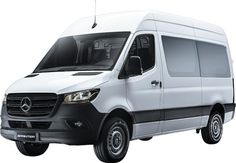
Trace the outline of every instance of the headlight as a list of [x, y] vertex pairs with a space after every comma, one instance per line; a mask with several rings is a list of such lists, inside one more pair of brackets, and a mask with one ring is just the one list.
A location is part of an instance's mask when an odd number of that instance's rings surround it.
[[100, 90], [101, 89], [94, 89], [90, 90], [86, 90], [73, 93], [69, 94], [66, 94], [64, 98], [64, 103], [68, 104], [79, 103], [84, 103], [94, 100], [97, 96]]
[[5, 93], [3, 100], [3, 105], [6, 105], [7, 95]]

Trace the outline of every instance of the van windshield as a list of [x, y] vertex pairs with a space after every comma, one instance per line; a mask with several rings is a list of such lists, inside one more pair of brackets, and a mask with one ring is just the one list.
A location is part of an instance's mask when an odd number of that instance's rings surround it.
[[113, 33], [106, 33], [94, 34], [71, 36], [58, 39], [56, 42], [36, 68], [34, 72], [36, 73], [45, 72], [68, 71], [80, 71], [107, 70], [111, 70], [114, 66], [123, 48], [130, 33], [128, 32], [117, 32]]

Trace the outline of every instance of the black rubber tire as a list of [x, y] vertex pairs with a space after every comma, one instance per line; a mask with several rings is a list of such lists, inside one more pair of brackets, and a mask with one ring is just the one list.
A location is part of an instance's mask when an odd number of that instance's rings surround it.
[[[103, 162], [107, 162], [112, 163], [121, 161], [125, 156], [128, 150], [130, 138], [130, 134], [128, 126], [126, 122], [120, 118], [112, 118], [105, 123], [98, 141], [95, 145], [94, 143], [94, 151], [98, 159]], [[118, 154], [116, 154], [112, 153], [112, 145], [110, 144], [114, 144], [112, 140], [114, 137], [113, 133], [114, 134], [116, 130], [121, 133], [122, 136], [120, 140], [122, 140], [123, 141], [118, 141], [121, 145], [121, 149], [120, 149]]]
[[[219, 142], [222, 136], [223, 130], [223, 120], [221, 114], [218, 112], [217, 111], [213, 112], [210, 116], [208, 121], [208, 125], [205, 127], [201, 129], [201, 134], [203, 139], [205, 143], [210, 144], [215, 144]], [[214, 124], [212, 123], [219, 123], [219, 132], [216, 132], [214, 135], [213, 127], [214, 129]]]
[[26, 143], [18, 141], [16, 141], [16, 145], [18, 149], [23, 155], [28, 156], [38, 156], [43, 154], [44, 153], [45, 153], [48, 148], [49, 144], [32, 143]]
[[149, 137], [140, 139], [142, 141], [148, 141], [152, 139], [154, 137]]

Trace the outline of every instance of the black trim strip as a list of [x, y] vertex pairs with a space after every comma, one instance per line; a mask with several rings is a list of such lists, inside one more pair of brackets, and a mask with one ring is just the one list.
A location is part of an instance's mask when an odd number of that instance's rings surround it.
[[233, 104], [224, 104], [225, 109], [225, 113], [233, 111], [235, 111], [235, 103], [231, 103]]
[[[134, 118], [134, 123], [142, 123], [158, 121], [171, 120], [178, 119], [195, 117], [202, 116], [210, 115], [210, 113], [212, 109], [212, 105], [207, 105], [205, 106], [196, 106], [190, 107], [176, 108], [164, 109], [154, 110], [142, 111], [132, 112], [132, 114]], [[231, 111], [235, 111], [235, 104], [233, 103], [229, 103], [231, 104], [224, 104], [225, 112], [226, 113]]]
[[234, 78], [232, 79], [233, 91], [233, 103], [235, 103], [235, 91]]

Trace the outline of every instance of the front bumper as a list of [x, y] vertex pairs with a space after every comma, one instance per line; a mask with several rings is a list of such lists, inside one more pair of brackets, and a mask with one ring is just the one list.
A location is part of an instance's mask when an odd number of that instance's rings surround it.
[[98, 112], [96, 108], [90, 103], [83, 104], [61, 104], [56, 110], [55, 108], [55, 113], [47, 117], [17, 117], [9, 116], [7, 112], [7, 108], [4, 104], [2, 108], [2, 112], [1, 135], [9, 140], [18, 141], [30, 142], [49, 143], [58, 143], [74, 145], [78, 145], [93, 144], [97, 141], [103, 122], [105, 118], [106, 114]]

